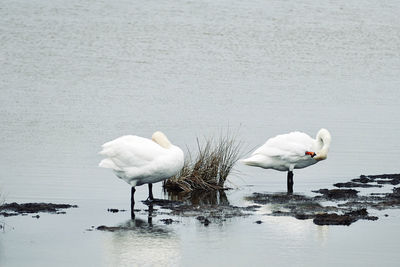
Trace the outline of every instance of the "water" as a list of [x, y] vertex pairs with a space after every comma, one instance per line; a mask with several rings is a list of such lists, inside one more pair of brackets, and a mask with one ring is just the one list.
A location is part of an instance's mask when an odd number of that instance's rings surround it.
[[[66, 215], [42, 215], [38, 220], [29, 216], [2, 218], [8, 230], [0, 234], [0, 266], [42, 265], [75, 266], [189, 265], [271, 265], [292, 266], [346, 265], [395, 266], [400, 257], [395, 249], [399, 235], [397, 229], [400, 213], [395, 210], [374, 213], [381, 218], [376, 222], [359, 222], [349, 227], [321, 227], [291, 218], [272, 218], [259, 213], [250, 217], [229, 220], [222, 225], [211, 225], [207, 228], [191, 218], [179, 218], [179, 224], [163, 225], [156, 216], [150, 228], [144, 215], [138, 217], [144, 222], [137, 231], [119, 234], [85, 230], [93, 226], [129, 223], [129, 213], [108, 214], [106, 208], [129, 208], [130, 188], [108, 171], [96, 167], [101, 158], [97, 154], [102, 143], [124, 134], [150, 135], [156, 130], [163, 130], [177, 146], [195, 148], [196, 137], [215, 135], [227, 130], [237, 131], [246, 151], [263, 143], [268, 137], [298, 129], [313, 135], [323, 126], [331, 131], [333, 141], [328, 160], [306, 169], [295, 171], [295, 191], [308, 194], [311, 190], [330, 186], [362, 174], [397, 173], [400, 153], [399, 137], [400, 61], [400, 4], [396, 1], [299, 1], [295, 2], [271, 1], [151, 1], [37, 1], [3, 1], [0, 10], [0, 90], [0, 183], [2, 195], [8, 202], [46, 201], [79, 205], [79, 209], [69, 210]], [[285, 174], [239, 165], [235, 167], [239, 174], [230, 177], [231, 185], [238, 189], [228, 192], [228, 199], [232, 205], [245, 205], [243, 197], [254, 192], [285, 190]], [[147, 189], [139, 186], [136, 196], [138, 200], [147, 198]], [[154, 188], [155, 197], [165, 198], [158, 183]], [[262, 219], [263, 225], [253, 224]]]

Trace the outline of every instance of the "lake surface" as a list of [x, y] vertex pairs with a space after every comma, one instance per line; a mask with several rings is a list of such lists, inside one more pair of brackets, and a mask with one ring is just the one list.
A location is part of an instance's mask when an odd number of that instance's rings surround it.
[[[218, 136], [222, 132], [236, 132], [245, 152], [264, 143], [266, 139], [277, 134], [298, 130], [314, 135], [322, 127], [330, 130], [333, 140], [328, 160], [306, 169], [295, 171], [295, 192], [309, 194], [312, 190], [332, 187], [333, 183], [347, 181], [362, 174], [399, 173], [400, 151], [400, 16], [400, 2], [396, 1], [237, 1], [75, 1], [5, 1], [0, 6], [0, 190], [6, 202], [45, 202], [77, 204], [80, 208], [68, 210], [64, 215], [40, 214], [39, 220], [28, 216], [0, 218], [7, 228], [0, 235], [0, 266], [149, 266], [156, 265], [179, 266], [266, 266], [397, 266], [400, 257], [398, 250], [400, 211], [372, 211], [381, 218], [376, 222], [360, 221], [348, 227], [315, 226], [310, 220], [266, 216], [261, 212], [246, 218], [237, 218], [205, 227], [193, 218], [174, 218], [181, 222], [165, 226], [157, 216], [150, 227], [145, 214], [139, 214], [137, 231], [114, 233], [87, 230], [93, 226], [131, 223], [129, 212], [113, 214], [107, 212], [108, 208], [129, 209], [130, 187], [109, 171], [96, 167], [101, 158], [97, 153], [104, 142], [125, 134], [133, 134], [150, 137], [155, 130], [164, 131], [175, 145], [195, 151], [197, 137]], [[286, 190], [286, 173], [237, 165], [228, 185], [236, 189], [227, 192], [229, 203], [240, 206], [247, 205], [243, 197], [256, 192], [278, 192]], [[137, 187], [136, 199], [139, 210], [147, 208], [139, 201], [147, 198], [147, 186]], [[153, 189], [156, 198], [166, 198], [159, 183]]]

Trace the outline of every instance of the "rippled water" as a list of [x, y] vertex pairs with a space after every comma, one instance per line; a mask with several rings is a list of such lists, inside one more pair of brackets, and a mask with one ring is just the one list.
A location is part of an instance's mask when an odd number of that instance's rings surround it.
[[[349, 227], [319, 227], [309, 221], [263, 216], [262, 212], [250, 217], [233, 219], [219, 225], [205, 227], [192, 218], [181, 218], [179, 224], [165, 225], [155, 218], [150, 226], [145, 215], [139, 216], [135, 231], [124, 233], [108, 233], [86, 230], [93, 226], [131, 224], [128, 213], [108, 214], [106, 208], [129, 208], [130, 188], [108, 171], [97, 168], [99, 147], [102, 143], [124, 134], [150, 135], [156, 130], [164, 131], [174, 144], [195, 149], [196, 137], [215, 135], [228, 129], [238, 133], [246, 151], [263, 143], [268, 137], [298, 129], [313, 135], [322, 127], [329, 129], [333, 137], [329, 159], [312, 167], [294, 172], [295, 191], [304, 193], [364, 174], [399, 173], [400, 99], [400, 3], [396, 1], [253, 1], [248, 3], [241, 1], [51, 1], [3, 1], [0, 10], [0, 141], [0, 189], [7, 202], [45, 201], [77, 204], [80, 208], [67, 211], [66, 215], [41, 215], [40, 219], [25, 217], [4, 218], [8, 230], [0, 234], [0, 266], [30, 265], [85, 266], [130, 266], [138, 264], [194, 265], [262, 265], [301, 266], [372, 265], [395, 266], [400, 257], [397, 251], [399, 212], [392, 210], [375, 222], [359, 222]], [[234, 205], [245, 205], [243, 198], [253, 192], [284, 191], [287, 186], [284, 173], [238, 165], [237, 173], [229, 179], [236, 189], [228, 192], [228, 201]], [[137, 200], [146, 199], [147, 187], [138, 187]], [[154, 189], [155, 197], [165, 198], [158, 183]], [[263, 225], [253, 224], [262, 219]]]

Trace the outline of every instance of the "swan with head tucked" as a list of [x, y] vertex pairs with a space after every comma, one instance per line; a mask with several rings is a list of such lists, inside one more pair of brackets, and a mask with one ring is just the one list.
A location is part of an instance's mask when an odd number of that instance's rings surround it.
[[184, 161], [184, 155], [182, 150], [178, 147], [173, 145], [162, 132], [158, 131], [152, 135], [152, 139], [143, 138], [138, 136], [130, 135], [123, 136], [102, 145], [102, 150], [98, 153], [106, 157], [99, 164], [100, 167], [112, 169], [118, 177], [132, 186], [131, 197], [132, 211], [134, 204], [134, 199], [135, 187], [145, 184], [149, 185], [149, 195], [148, 199], [153, 200], [152, 187], [152, 183], [158, 182], [169, 178], [175, 175], [182, 169]]
[[315, 139], [304, 133], [300, 132], [293, 132], [276, 136], [267, 140], [266, 143], [254, 151], [250, 157], [242, 160], [244, 164], [268, 169], [272, 169], [280, 171], [288, 171], [287, 180], [288, 193], [293, 193], [293, 170], [307, 167], [327, 158], [327, 156], [331, 142], [331, 136], [327, 129], [320, 129]]

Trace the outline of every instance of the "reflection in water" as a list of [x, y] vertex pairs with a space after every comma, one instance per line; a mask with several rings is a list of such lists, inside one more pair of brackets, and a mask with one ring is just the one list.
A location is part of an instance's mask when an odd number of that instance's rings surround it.
[[161, 225], [156, 225], [152, 223], [152, 208], [149, 207], [149, 217], [145, 220], [138, 218], [124, 222], [117, 226], [118, 230], [111, 233], [105, 243], [105, 247], [104, 251], [105, 259], [109, 266], [127, 266], [144, 265], [148, 266], [175, 265], [180, 261], [180, 242], [175, 233], [168, 228]]
[[[148, 219], [149, 223], [151, 223], [152, 215], [154, 210], [153, 205], [153, 203], [152, 205], [150, 200], [147, 204], [148, 206]], [[135, 218], [135, 202], [133, 201], [131, 201], [130, 212], [131, 216], [131, 220], [134, 220]], [[133, 199], [132, 197], [131, 199]]]
[[182, 201], [192, 205], [229, 205], [228, 199], [224, 190], [207, 191], [201, 190], [197, 190], [190, 192], [182, 192], [164, 191], [165, 195], [169, 200], [178, 201]]
[[[304, 243], [310, 236], [314, 236], [316, 241], [321, 245], [325, 244], [327, 242], [329, 235], [329, 226], [320, 226], [315, 225], [311, 219], [307, 220], [300, 220], [292, 217], [284, 216], [276, 216], [272, 215], [274, 211], [282, 209], [282, 205], [277, 203], [270, 203], [262, 205], [258, 203], [261, 207], [255, 211], [255, 213], [262, 216], [262, 220], [264, 227], [270, 228], [270, 230], [275, 232], [289, 240], [293, 241], [292, 245], [301, 247]], [[250, 201], [246, 201], [243, 203], [247, 206], [254, 205], [254, 202]]]
[[325, 225], [318, 225], [317, 230], [317, 239], [321, 245], [325, 245], [327, 242], [329, 235], [329, 226]]

